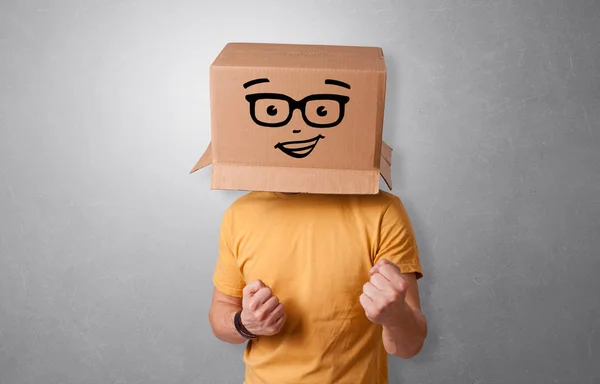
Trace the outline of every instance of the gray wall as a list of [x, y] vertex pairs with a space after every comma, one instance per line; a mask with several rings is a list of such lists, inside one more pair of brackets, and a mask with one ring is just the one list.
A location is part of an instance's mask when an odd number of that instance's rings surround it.
[[479, 1], [475, 0], [331, 1], [213, 1], [209, 7], [200, 1], [0, 1], [0, 384], [61, 383], [117, 384], [148, 383], [240, 383], [242, 377], [241, 346], [226, 345], [213, 338], [207, 320], [220, 219], [224, 210], [241, 193], [209, 191], [209, 170], [186, 174], [209, 142], [208, 67], [226, 41], [256, 41], [378, 45], [384, 48], [389, 68], [385, 137], [394, 147], [394, 192], [404, 200], [416, 228], [426, 275], [419, 286], [431, 330], [424, 351], [414, 360], [391, 359], [391, 383], [600, 383], [600, 66], [600, 2], [591, 0]]

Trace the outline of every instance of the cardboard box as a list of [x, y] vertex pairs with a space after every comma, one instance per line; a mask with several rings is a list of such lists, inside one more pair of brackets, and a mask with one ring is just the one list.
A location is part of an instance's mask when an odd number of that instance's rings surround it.
[[379, 192], [379, 180], [380, 174], [391, 190], [391, 148], [382, 141], [382, 133], [386, 88], [386, 71], [382, 48], [371, 47], [252, 43], [228, 43], [210, 66], [211, 143], [190, 173], [212, 164], [211, 189], [338, 194], [375, 194]]

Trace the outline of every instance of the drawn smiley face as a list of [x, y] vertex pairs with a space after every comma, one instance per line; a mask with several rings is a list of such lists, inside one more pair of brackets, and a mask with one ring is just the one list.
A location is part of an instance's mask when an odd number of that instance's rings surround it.
[[[257, 125], [269, 128], [279, 128], [287, 126], [293, 117], [293, 113], [297, 109], [301, 111], [302, 119], [307, 126], [316, 129], [325, 129], [332, 128], [340, 124], [344, 118], [346, 105], [350, 100], [349, 96], [339, 94], [327, 93], [309, 95], [300, 100], [296, 100], [284, 94], [278, 93], [254, 93], [245, 96], [249, 104], [249, 111], [251, 119]], [[299, 159], [304, 158], [311, 154], [320, 140], [325, 139], [323, 134], [319, 133], [309, 139], [280, 142], [275, 144], [274, 148], [291, 157]], [[326, 79], [325, 84], [351, 89], [350, 85], [338, 80]], [[269, 82], [268, 78], [259, 78], [247, 82], [243, 85], [246, 89], [257, 84]], [[301, 130], [294, 130], [293, 133], [299, 133]]]

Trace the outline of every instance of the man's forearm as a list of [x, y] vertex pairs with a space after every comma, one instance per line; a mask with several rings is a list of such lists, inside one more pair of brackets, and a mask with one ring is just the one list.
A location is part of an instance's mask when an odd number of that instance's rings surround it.
[[234, 323], [234, 319], [235, 313], [241, 309], [239, 306], [229, 303], [220, 302], [213, 306], [209, 314], [209, 320], [214, 334], [219, 340], [234, 344], [241, 344], [247, 340], [239, 334], [235, 328]]
[[427, 334], [427, 323], [423, 314], [419, 310], [414, 310], [406, 304], [404, 316], [400, 317], [394, 324], [383, 325], [383, 340], [386, 351], [391, 354], [398, 357], [407, 359], [412, 357], [419, 353], [422, 347]]

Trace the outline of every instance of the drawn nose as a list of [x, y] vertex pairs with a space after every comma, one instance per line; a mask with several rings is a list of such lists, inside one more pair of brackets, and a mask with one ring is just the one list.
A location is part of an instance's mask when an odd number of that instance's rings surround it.
[[302, 131], [300, 129], [296, 129], [296, 130], [291, 131], [294, 133], [299, 133]]

